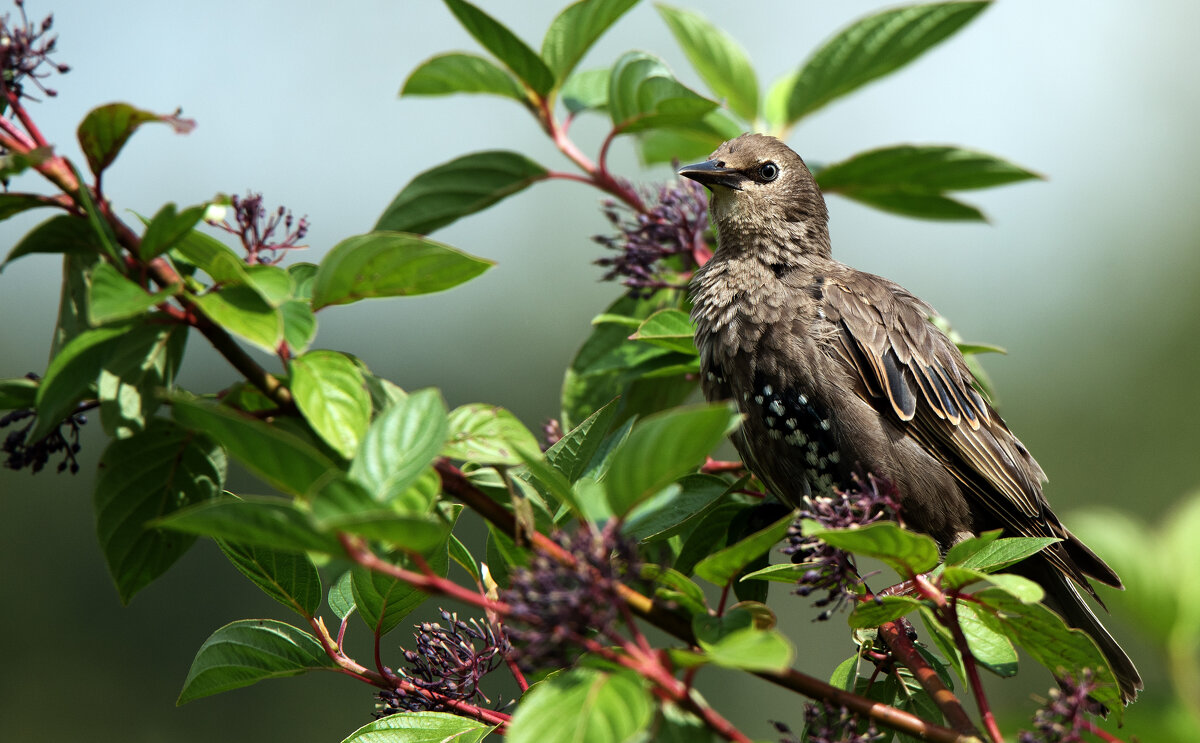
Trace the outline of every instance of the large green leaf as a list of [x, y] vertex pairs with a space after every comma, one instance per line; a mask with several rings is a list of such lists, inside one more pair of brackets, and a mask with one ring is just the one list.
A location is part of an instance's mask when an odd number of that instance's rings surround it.
[[223, 243], [209, 235], [192, 229], [181, 237], [171, 250], [172, 255], [176, 255], [209, 275], [214, 281], [224, 286], [248, 283], [250, 279], [246, 262]]
[[208, 638], [196, 654], [177, 701], [179, 705], [210, 695], [250, 685], [262, 680], [298, 675], [311, 670], [335, 670], [336, 666], [316, 639], [308, 633], [282, 622], [266, 619], [248, 619], [234, 622], [219, 629]]
[[693, 626], [699, 646], [705, 651], [705, 659], [722, 667], [756, 671], [782, 671], [790, 665], [794, 654], [794, 649], [789, 641], [779, 631], [755, 627], [752, 615], [748, 611], [734, 610], [722, 617], [700, 616], [693, 617]]
[[446, 407], [439, 392], [432, 388], [415, 392], [394, 403], [376, 418], [369, 428], [361, 444], [359, 453], [351, 465], [350, 477], [359, 483], [379, 502], [390, 502], [403, 493], [418, 477], [442, 449], [449, 434]]
[[568, 482], [574, 482], [583, 474], [600, 448], [616, 415], [618, 407], [615, 400], [602, 407], [571, 430], [566, 433], [545, 452], [545, 457], [548, 462], [561, 472]]
[[1035, 173], [988, 154], [950, 146], [897, 145], [860, 153], [844, 161], [826, 166], [817, 173], [816, 178], [823, 192], [851, 193], [858, 189], [878, 189], [891, 188], [933, 192], [978, 189], [1041, 177]]
[[291, 388], [297, 406], [310, 425], [329, 445], [346, 459], [352, 459], [367, 430], [371, 412], [371, 405], [360, 368], [342, 353], [318, 349], [292, 359], [291, 366], [292, 381]]
[[848, 198], [887, 212], [904, 216], [923, 219], [954, 221], [986, 221], [984, 214], [976, 207], [942, 194], [903, 188], [862, 188], [842, 193]]
[[352, 303], [366, 298], [418, 295], [445, 290], [476, 277], [495, 264], [418, 235], [393, 232], [374, 232], [342, 240], [323, 260], [314, 281], [312, 303], [314, 310], [331, 305]]
[[177, 132], [184, 133], [190, 130], [190, 125], [172, 116], [165, 116], [138, 109], [125, 103], [112, 103], [95, 108], [88, 113], [78, 127], [77, 136], [81, 148], [93, 173], [98, 175], [113, 162], [129, 138], [143, 123], [160, 121], [171, 124]]
[[736, 120], [727, 110], [718, 108], [711, 111], [701, 117], [669, 127], [641, 132], [638, 136], [638, 152], [644, 164], [680, 162], [690, 162], [705, 159], [724, 141], [737, 137], [745, 131], [746, 125]]
[[737, 426], [740, 417], [723, 403], [676, 408], [643, 420], [613, 457], [606, 480], [608, 499], [615, 514], [624, 515], [640, 502], [661, 490], [683, 475], [699, 467], [705, 456]]
[[630, 336], [631, 339], [645, 341], [658, 346], [686, 354], [694, 355], [698, 354], [694, 342], [695, 329], [687, 312], [676, 309], [665, 309], [655, 313], [642, 322], [635, 333]]
[[556, 83], [561, 85], [585, 54], [602, 34], [618, 19], [636, 4], [638, 0], [579, 0], [563, 10], [552, 22], [543, 40], [541, 56], [554, 75]]
[[899, 618], [919, 609], [922, 605], [921, 600], [908, 596], [879, 596], [872, 600], [863, 602], [856, 605], [848, 620], [851, 627], [856, 629], [876, 627]]
[[495, 728], [464, 716], [444, 712], [420, 711], [394, 714], [373, 721], [356, 730], [341, 743], [478, 743]]
[[256, 289], [248, 285], [231, 285], [193, 298], [194, 302], [207, 317], [220, 327], [250, 342], [268, 353], [275, 353], [283, 336], [283, 319], [280, 311], [269, 304]]
[[37, 441], [53, 431], [67, 415], [74, 411], [80, 399], [87, 394], [99, 376], [100, 370], [134, 326], [130, 325], [114, 325], [85, 331], [75, 336], [53, 357], [37, 390], [36, 403], [38, 418], [28, 437], [28, 441]]
[[891, 521], [876, 522], [863, 527], [843, 529], [827, 529], [814, 521], [806, 519], [803, 523], [804, 536], [816, 537], [835, 547], [861, 555], [879, 559], [895, 569], [903, 577], [910, 578], [933, 568], [939, 562], [939, 551], [935, 542], [929, 536], [907, 531]]
[[262, 589], [268, 596], [307, 619], [313, 617], [320, 607], [323, 597], [321, 582], [315, 565], [305, 553], [279, 551], [266, 547], [217, 540], [218, 546], [238, 571]]
[[686, 475], [677, 482], [675, 487], [670, 487], [646, 500], [631, 511], [622, 528], [625, 535], [643, 542], [659, 541], [670, 537], [684, 529], [690, 523], [704, 515], [731, 488], [727, 482], [716, 476], [701, 474]]
[[450, 224], [460, 218], [480, 211], [546, 177], [547, 169], [519, 153], [501, 150], [491, 150], [467, 154], [418, 174], [402, 189], [384, 211], [374, 227], [377, 231], [391, 231], [427, 234]]
[[91, 325], [100, 325], [140, 316], [159, 303], [164, 301], [173, 292], [164, 292], [153, 295], [134, 282], [127, 278], [109, 263], [101, 261], [93, 271], [90, 299], [88, 309]]
[[[370, 630], [379, 635], [387, 634], [398, 626], [400, 622], [426, 599], [428, 594], [410, 584], [380, 572], [375, 572], [356, 565], [352, 570], [352, 593], [358, 612]], [[444, 543], [425, 554], [427, 564], [437, 574], [444, 577], [449, 569], [448, 544]], [[414, 569], [411, 559], [402, 555], [394, 555], [393, 561], [410, 570]]]
[[169, 250], [194, 229], [203, 217], [209, 205], [203, 204], [191, 207], [179, 212], [174, 203], [166, 203], [147, 225], [139, 247], [139, 255], [144, 260], [149, 260]]
[[748, 122], [753, 122], [758, 116], [758, 83], [754, 71], [744, 50], [732, 37], [696, 12], [658, 4], [658, 10], [695, 69], [717, 97], [724, 100], [728, 107]]
[[1017, 537], [994, 540], [982, 545], [979, 549], [966, 554], [962, 551], [954, 551], [966, 545], [966, 541], [957, 545], [948, 552], [946, 562], [949, 566], [956, 564], [962, 567], [990, 573], [1001, 570], [1030, 556], [1061, 540], [1053, 537]]
[[51, 345], [51, 357], [57, 356], [69, 341], [91, 327], [88, 308], [92, 274], [100, 259], [97, 254], [73, 254], [69, 253], [63, 256], [63, 279], [57, 320]]
[[488, 60], [475, 55], [460, 53], [449, 53], [435, 56], [424, 62], [408, 76], [400, 93], [401, 96], [414, 95], [430, 96], [460, 93], [482, 93], [499, 95], [521, 101], [527, 100], [521, 86], [511, 75]]
[[813, 54], [798, 71], [781, 79], [772, 87], [766, 102], [766, 119], [775, 127], [787, 127], [835, 99], [912, 61], [933, 46], [953, 34], [988, 6], [990, 2], [949, 2], [945, 3], [907, 6], [883, 11], [860, 20], [840, 32]]
[[108, 356], [102, 360], [97, 384], [101, 421], [106, 432], [117, 438], [127, 437], [143, 429], [161, 403], [162, 389], [170, 387], [180, 366], [189, 326], [172, 324], [149, 324], [132, 327], [114, 343]]
[[570, 76], [564, 84], [560, 93], [564, 105], [571, 114], [576, 115], [587, 110], [601, 110], [607, 107], [610, 72], [607, 68], [580, 71]]
[[685, 123], [701, 117], [717, 107], [717, 103], [701, 96], [678, 82], [660, 59], [644, 52], [628, 52], [616, 61], [611, 71], [608, 108], [615, 130], [630, 132]]
[[237, 543], [265, 547], [286, 552], [312, 552], [330, 554], [340, 554], [344, 551], [334, 535], [320, 530], [308, 513], [299, 509], [294, 502], [277, 497], [240, 497], [228, 496], [174, 512], [156, 522], [159, 526], [185, 533], [211, 537]]
[[695, 565], [695, 573], [706, 580], [718, 586], [723, 586], [730, 582], [742, 569], [767, 552], [784, 537], [795, 518], [795, 513], [790, 513], [772, 524], [721, 550], [714, 552]]
[[0, 193], [0, 221], [4, 221], [18, 214], [34, 208], [57, 206], [56, 202], [50, 197], [39, 194], [12, 192]]
[[249, 470], [268, 483], [284, 492], [302, 496], [337, 469], [335, 464], [320, 451], [300, 437], [226, 407], [206, 402], [177, 398], [172, 401], [174, 418], [188, 428], [203, 432], [222, 443], [229, 453]]
[[100, 242], [86, 219], [75, 216], [57, 215], [43, 222], [28, 233], [12, 248], [0, 268], [22, 256], [35, 253], [52, 254], [58, 253], [69, 254], [98, 254], [102, 249]]
[[509, 29], [476, 6], [463, 0], [444, 0], [447, 6], [467, 31], [531, 89], [540, 96], [546, 96], [555, 85], [554, 75], [538, 55]]
[[112, 441], [102, 455], [94, 492], [97, 536], [110, 573], [123, 603], [128, 603], [135, 594], [167, 570], [194, 543], [194, 537], [148, 525], [152, 521], [169, 515], [188, 506], [207, 502], [220, 495], [226, 472], [226, 458], [221, 448], [210, 439], [186, 430], [166, 419], [155, 419], [145, 430], [129, 438]]
[[635, 675], [623, 672], [615, 673], [584, 667], [558, 673], [530, 687], [514, 714], [505, 736], [506, 743], [623, 743], [634, 740], [651, 722], [654, 706], [644, 682]]
[[517, 451], [518, 447], [534, 451], [538, 449], [537, 439], [512, 413], [500, 407], [479, 403], [460, 406], [450, 413], [448, 421], [449, 437], [442, 452], [446, 457], [485, 464], [514, 465], [523, 462]]
[[8, 410], [34, 407], [39, 382], [27, 377], [13, 378], [0, 379], [0, 410]]

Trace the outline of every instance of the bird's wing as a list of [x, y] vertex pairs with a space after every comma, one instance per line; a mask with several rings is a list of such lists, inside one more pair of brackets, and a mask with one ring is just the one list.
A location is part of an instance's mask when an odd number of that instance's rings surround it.
[[[862, 382], [858, 393], [937, 458], [962, 485], [962, 489], [1013, 535], [1071, 538], [1051, 511], [1040, 489], [1046, 478], [1041, 468], [973, 386], [974, 379], [955, 344], [929, 321], [932, 309], [897, 285], [879, 277], [858, 273], [825, 281], [822, 310], [835, 329], [831, 348]], [[1074, 551], [1064, 543], [1046, 552], [1053, 563], [1091, 590], [1082, 572], [1092, 572], [1086, 562], [1082, 571], [1076, 563]]]

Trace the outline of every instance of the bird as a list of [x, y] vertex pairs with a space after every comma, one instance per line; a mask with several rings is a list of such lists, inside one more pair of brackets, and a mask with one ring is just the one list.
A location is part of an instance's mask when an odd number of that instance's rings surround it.
[[1100, 601], [1088, 578], [1122, 589], [1118, 575], [1062, 524], [1043, 493], [1044, 471], [983, 396], [957, 345], [933, 323], [934, 308], [894, 282], [843, 264], [832, 257], [827, 208], [822, 192], [802, 158], [780, 139], [750, 132], [721, 144], [705, 161], [679, 168], [677, 172], [709, 189], [709, 212], [718, 240], [713, 255], [691, 278], [692, 317], [700, 360], [700, 385], [708, 401], [733, 400], [744, 419], [731, 438], [747, 467], [779, 498], [794, 507], [806, 498], [850, 487], [857, 472], [888, 479], [897, 489], [905, 525], [933, 537], [942, 550], [990, 529], [1003, 529], [1005, 536], [1055, 537], [1061, 540], [1012, 568], [1042, 585], [1048, 606], [1094, 639], [1115, 673], [1125, 705], [1134, 699], [1143, 684], [1135, 665], [1082, 598], [1079, 588]]

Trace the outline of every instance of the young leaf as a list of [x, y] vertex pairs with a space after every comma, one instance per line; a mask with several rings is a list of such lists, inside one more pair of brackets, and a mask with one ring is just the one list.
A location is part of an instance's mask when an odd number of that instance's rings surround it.
[[327, 306], [352, 303], [366, 298], [418, 295], [446, 290], [476, 277], [492, 266], [493, 262], [479, 258], [421, 236], [394, 232], [373, 232], [344, 239], [326, 255], [314, 280], [312, 303], [313, 310]]
[[947, 551], [943, 561], [945, 565], [958, 565], [999, 539], [1003, 532], [1001, 528], [984, 532], [977, 536], [966, 539], [955, 544]]
[[92, 325], [101, 325], [142, 315], [157, 304], [166, 300], [173, 292], [165, 291], [153, 295], [123, 275], [108, 262], [100, 262], [93, 271], [90, 300], [88, 304], [89, 319]]
[[727, 106], [749, 123], [758, 117], [758, 83], [753, 69], [743, 49], [733, 38], [698, 13], [660, 4], [656, 7], [694, 68], [717, 97], [725, 100]]
[[212, 321], [226, 330], [250, 342], [268, 353], [275, 353], [283, 336], [283, 321], [281, 313], [267, 302], [255, 288], [247, 285], [230, 285], [192, 298], [197, 307]]
[[1035, 603], [1042, 600], [1045, 594], [1044, 589], [1037, 583], [1020, 575], [1005, 573], [996, 573], [990, 574], [959, 566], [946, 566], [940, 578], [942, 587], [946, 589], [955, 589], [978, 582], [986, 582], [1006, 591], [1023, 603]]
[[624, 743], [646, 728], [651, 721], [654, 705], [644, 682], [634, 674], [623, 672], [612, 673], [593, 668], [579, 667], [553, 675], [531, 687], [514, 714], [505, 737], [506, 743], [565, 743], [569, 741], [603, 741], [607, 743]]
[[625, 515], [635, 506], [699, 465], [705, 456], [735, 428], [740, 418], [724, 403], [677, 408], [643, 420], [613, 457], [606, 481], [609, 502], [615, 514]]
[[418, 174], [397, 194], [376, 223], [374, 230], [428, 234], [463, 217], [480, 211], [546, 177], [548, 173], [544, 167], [518, 153], [500, 150], [493, 150], [467, 154]]
[[117, 438], [125, 438], [143, 429], [160, 404], [161, 389], [172, 384], [181, 362], [188, 331], [187, 325], [152, 324], [133, 327], [116, 341], [107, 357], [102, 361], [97, 384], [101, 421], [106, 432]]
[[526, 96], [520, 84], [507, 72], [486, 59], [474, 55], [461, 53], [450, 53], [435, 56], [424, 62], [408, 76], [400, 93], [401, 96], [415, 95], [424, 96], [446, 95], [458, 93], [478, 93], [493, 94], [525, 102]]
[[717, 103], [701, 96], [678, 82], [661, 60], [644, 52], [627, 52], [612, 67], [609, 88], [609, 111], [615, 130], [630, 132], [685, 123], [697, 119], [717, 107]]
[[216, 282], [224, 286], [249, 283], [249, 276], [246, 263], [226, 245], [209, 235], [192, 229], [183, 235], [171, 250], [172, 255], [177, 255], [206, 273]]
[[859, 189], [891, 189], [921, 191], [934, 193], [985, 188], [1041, 177], [1035, 173], [985, 153], [948, 146], [928, 146], [898, 145], [860, 153], [847, 160], [823, 167], [816, 176], [822, 191], [850, 194]]
[[449, 436], [441, 455], [456, 459], [485, 464], [516, 465], [522, 462], [517, 449], [537, 451], [539, 447], [536, 438], [511, 412], [497, 406], [476, 403], [461, 406], [450, 413], [448, 421]]
[[608, 104], [608, 89], [610, 74], [609, 70], [605, 68], [580, 71], [569, 77], [563, 86], [560, 95], [564, 105], [572, 115], [577, 115], [582, 112], [590, 110], [603, 110]]
[[291, 299], [283, 303], [279, 308], [284, 328], [283, 332], [284, 340], [294, 353], [305, 353], [315, 336], [317, 327], [316, 319], [311, 307], [310, 301], [306, 299]]
[[600, 448], [617, 411], [617, 403], [613, 401], [602, 407], [571, 430], [566, 433], [545, 452], [545, 459], [563, 474], [569, 482], [574, 482], [582, 475]]
[[727, 547], [711, 554], [696, 564], [694, 573], [717, 586], [723, 586], [730, 582], [745, 566], [768, 551], [783, 538], [795, 518], [795, 513], [790, 513], [774, 523]]
[[147, 261], [169, 250], [186, 235], [191, 232], [204, 216], [208, 204], [197, 205], [178, 212], [175, 203], [168, 203], [161, 208], [147, 226], [138, 251], [142, 260]]
[[55, 254], [55, 253], [88, 255], [100, 253], [103, 248], [87, 220], [76, 216], [58, 215], [41, 223], [22, 238], [9, 253], [0, 268], [25, 255], [37, 253]]
[[371, 413], [371, 406], [362, 375], [357, 365], [343, 354], [334, 351], [318, 350], [296, 357], [291, 361], [292, 391], [297, 406], [315, 431], [344, 458], [352, 459], [367, 430]]
[[276, 497], [254, 497], [240, 498], [229, 496], [177, 511], [157, 521], [156, 525], [177, 531], [288, 552], [313, 552], [338, 555], [344, 551], [337, 539], [331, 534], [325, 534], [316, 527], [309, 515], [290, 501]]
[[226, 459], [223, 450], [208, 438], [194, 434], [165, 419], [156, 419], [142, 432], [127, 439], [111, 441], [102, 455], [93, 497], [98, 539], [110, 573], [123, 603], [127, 604], [136, 593], [162, 574], [191, 547], [194, 537], [166, 531], [146, 524], [188, 506], [207, 502], [220, 495], [226, 472]]
[[1018, 669], [1018, 656], [1012, 644], [1001, 626], [997, 625], [988, 614], [973, 604], [966, 602], [959, 602], [957, 609], [957, 618], [970, 650], [976, 661], [994, 673], [1002, 677], [1010, 677], [1016, 674]]
[[638, 0], [579, 0], [563, 10], [552, 22], [543, 40], [541, 56], [553, 74], [557, 85], [561, 85], [585, 54], [602, 34], [617, 20], [636, 4]]
[[[319, 450], [295, 435], [226, 407], [196, 400], [189, 400], [176, 397], [172, 406], [175, 419], [186, 427], [203, 432], [220, 442], [232, 456], [263, 480], [284, 492], [303, 496], [317, 483], [337, 469], [335, 464]], [[231, 541], [239, 541], [236, 537], [230, 536]]]
[[405, 491], [417, 478], [444, 446], [448, 433], [447, 413], [439, 391], [432, 389], [426, 389], [409, 394], [405, 399], [396, 402], [378, 416], [369, 428], [350, 469], [350, 477], [361, 484], [380, 502], [390, 502]]
[[696, 119], [666, 128], [649, 130], [638, 134], [638, 151], [643, 164], [668, 163], [675, 161], [690, 162], [704, 159], [723, 142], [736, 137], [745, 131], [745, 124], [738, 121], [724, 109], [717, 108]]
[[789, 127], [831, 101], [873, 80], [900, 68], [957, 31], [988, 6], [989, 2], [948, 2], [925, 5], [912, 5], [884, 11], [859, 20], [839, 33], [818, 50], [798, 71], [778, 81], [767, 96], [766, 119], [777, 128]]
[[341, 742], [344, 743], [479, 743], [495, 728], [464, 716], [445, 712], [419, 711], [393, 714], [364, 725]]
[[908, 596], [878, 596], [874, 600], [858, 603], [848, 619], [850, 627], [856, 629], [877, 627], [906, 615], [922, 606], [922, 601]]
[[794, 654], [794, 649], [786, 637], [776, 630], [764, 630], [753, 627], [746, 627], [725, 634], [714, 642], [707, 642], [703, 639], [699, 639], [699, 644], [705, 651], [705, 657], [711, 662], [722, 667], [754, 671], [782, 671], [790, 665]]
[[313, 562], [306, 554], [280, 551], [265, 547], [218, 540], [217, 544], [236, 569], [263, 590], [268, 596], [307, 619], [313, 617], [319, 609], [323, 597], [320, 577]]
[[655, 597], [663, 601], [678, 603], [695, 617], [710, 617], [704, 592], [700, 586], [685, 575], [674, 569], [651, 564], [643, 566], [641, 574], [642, 579], [653, 580], [658, 586], [655, 591]]
[[352, 594], [352, 572], [347, 569], [329, 589], [327, 603], [339, 620], [343, 620], [357, 608]]
[[675, 309], [665, 309], [655, 313], [642, 322], [634, 334], [629, 337], [634, 340], [642, 340], [661, 347], [691, 355], [697, 354], [693, 339], [695, 330], [688, 313]]
[[[958, 563], [962, 567], [989, 573], [1001, 570], [1026, 558], [1061, 540], [1053, 537], [1021, 537], [1001, 539], [991, 542]], [[948, 556], [947, 563], [951, 564]]]
[[197, 652], [177, 701], [179, 705], [210, 695], [250, 685], [265, 679], [298, 675], [310, 670], [335, 670], [336, 666], [313, 636], [293, 626], [274, 620], [248, 620], [234, 622], [219, 629], [210, 636]]
[[93, 173], [98, 176], [113, 162], [131, 135], [144, 123], [157, 121], [167, 123], [179, 133], [187, 133], [195, 124], [172, 115], [159, 115], [122, 103], [112, 103], [92, 109], [79, 125], [77, 132], [78, 141]]
[[555, 85], [554, 75], [538, 55], [509, 29], [477, 7], [463, 0], [444, 0], [447, 6], [467, 31], [531, 89], [540, 96], [545, 97]]
[[[369, 570], [356, 565], [352, 570], [352, 592], [359, 614], [373, 634], [383, 635], [393, 630], [401, 621], [427, 598], [428, 594], [409, 584], [387, 575]], [[437, 574], [444, 577], [449, 569], [448, 547], [444, 544], [425, 554], [428, 565]], [[395, 562], [409, 569], [413, 569], [409, 558], [397, 556]]]
[[892, 522], [876, 522], [860, 528], [844, 529], [824, 529], [816, 521], [804, 520], [804, 535], [818, 538], [835, 547], [861, 555], [876, 558], [891, 566], [904, 578], [931, 570], [939, 562], [939, 552], [936, 543], [928, 536], [907, 531]]

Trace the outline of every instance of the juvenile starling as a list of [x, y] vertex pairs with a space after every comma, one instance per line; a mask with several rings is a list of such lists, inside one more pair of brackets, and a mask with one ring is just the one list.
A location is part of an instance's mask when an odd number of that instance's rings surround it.
[[747, 465], [780, 499], [795, 504], [807, 495], [848, 486], [855, 471], [887, 477], [898, 488], [905, 524], [934, 538], [943, 549], [983, 531], [1002, 528], [1007, 536], [1059, 537], [1063, 540], [1014, 567], [1044, 587], [1048, 605], [1095, 640], [1114, 669], [1126, 704], [1143, 686], [1135, 666], [1082, 599], [1076, 584], [1098, 599], [1087, 577], [1121, 588], [1119, 577], [1060, 522], [1042, 493], [1043, 470], [980, 394], [957, 346], [930, 321], [933, 308], [893, 282], [846, 266], [831, 257], [827, 209], [821, 192], [802, 159], [782, 142], [764, 135], [747, 134], [722, 144], [707, 161], [679, 169], [680, 174], [704, 184], [711, 192], [710, 209], [718, 234], [717, 252], [691, 279], [703, 391], [709, 400], [733, 400], [746, 418], [733, 441]]

